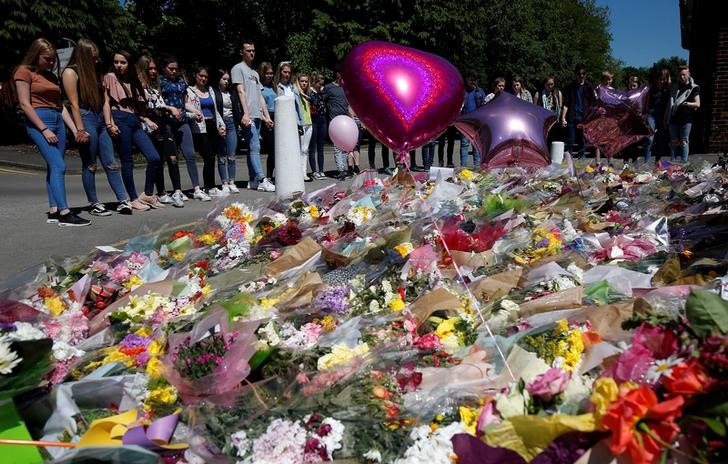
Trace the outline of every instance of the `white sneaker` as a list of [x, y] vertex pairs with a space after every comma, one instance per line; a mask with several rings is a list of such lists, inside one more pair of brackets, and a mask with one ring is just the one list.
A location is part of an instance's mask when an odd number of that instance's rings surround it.
[[171, 198], [173, 206], [174, 206], [178, 208], [184, 207], [184, 199], [182, 198], [188, 198], [183, 193], [179, 191], [175, 191], [172, 195]]
[[222, 186], [222, 190], [221, 188], [222, 193], [227, 194], [231, 193], [230, 190], [229, 186], [227, 183], [223, 183]]
[[159, 202], [163, 204], [173, 204], [173, 202], [172, 197], [167, 193], [162, 194], [164, 195], [158, 196], [158, 198]]
[[230, 193], [238, 193], [240, 192], [236, 185], [233, 183], [228, 184], [228, 186]]
[[209, 189], [207, 193], [210, 197], [224, 197], [229, 195], [229, 193], [215, 187], [210, 189]]
[[202, 201], [211, 201], [211, 197], [203, 191], [201, 190], [196, 190], [193, 195], [193, 198]]
[[271, 192], [275, 192], [275, 186], [268, 178], [264, 178], [259, 184], [257, 189], [258, 191]]

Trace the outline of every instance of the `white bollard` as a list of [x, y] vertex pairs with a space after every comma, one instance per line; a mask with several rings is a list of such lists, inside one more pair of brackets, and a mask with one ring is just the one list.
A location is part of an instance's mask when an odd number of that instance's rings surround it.
[[550, 155], [551, 159], [551, 163], [554, 164], [561, 165], [563, 161], [564, 157], [564, 142], [555, 141], [551, 143]]
[[298, 129], [294, 98], [293, 96], [281, 95], [275, 99], [275, 123], [274, 127], [275, 147], [275, 158], [276, 196], [280, 198], [289, 196], [297, 192], [305, 192], [305, 185], [301, 170], [300, 138], [298, 133]]

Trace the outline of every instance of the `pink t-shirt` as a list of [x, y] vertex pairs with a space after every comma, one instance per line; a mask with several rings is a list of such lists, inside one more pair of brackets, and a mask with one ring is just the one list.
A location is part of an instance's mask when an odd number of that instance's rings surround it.
[[103, 86], [110, 98], [110, 105], [112, 109], [133, 113], [137, 113], [137, 102], [145, 103], [144, 95], [137, 95], [137, 99], [134, 99], [132, 90], [130, 84], [121, 82], [114, 73], [107, 73], [103, 79]]

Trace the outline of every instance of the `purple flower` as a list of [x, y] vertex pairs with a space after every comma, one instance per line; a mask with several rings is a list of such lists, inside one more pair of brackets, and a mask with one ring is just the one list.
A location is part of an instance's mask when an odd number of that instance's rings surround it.
[[533, 396], [539, 397], [546, 401], [550, 401], [557, 395], [564, 391], [571, 376], [571, 372], [566, 372], [559, 368], [551, 368], [536, 378], [526, 386], [527, 391]]
[[121, 340], [120, 344], [121, 348], [125, 348], [127, 349], [140, 347], [147, 348], [151, 343], [152, 339], [150, 338], [131, 333], [126, 336]]
[[313, 301], [313, 305], [323, 310], [339, 314], [347, 312], [349, 309], [349, 303], [348, 299], [350, 290], [348, 286], [340, 286], [327, 289], [317, 295]]

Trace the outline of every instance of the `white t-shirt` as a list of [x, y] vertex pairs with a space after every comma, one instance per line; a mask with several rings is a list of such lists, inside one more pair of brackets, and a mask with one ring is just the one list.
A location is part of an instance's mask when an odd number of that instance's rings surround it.
[[260, 81], [258, 73], [242, 61], [233, 67], [230, 74], [231, 78], [233, 84], [243, 84], [246, 96], [249, 114], [250, 119], [262, 119], [263, 112], [260, 103], [262, 92], [262, 85]]
[[233, 110], [231, 96], [230, 92], [225, 92], [221, 92], [223, 106], [222, 110], [222, 114], [223, 118], [233, 118]]

